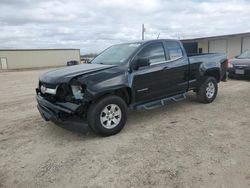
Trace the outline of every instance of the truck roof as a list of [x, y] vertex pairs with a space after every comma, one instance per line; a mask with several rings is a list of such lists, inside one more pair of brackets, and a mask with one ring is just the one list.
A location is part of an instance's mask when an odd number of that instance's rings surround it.
[[130, 42], [120, 43], [121, 44], [130, 44], [139, 43], [143, 44], [147, 43], [161, 41], [159, 42], [166, 41], [172, 41], [181, 42], [179, 40], [173, 39], [155, 39], [151, 40], [143, 40]]

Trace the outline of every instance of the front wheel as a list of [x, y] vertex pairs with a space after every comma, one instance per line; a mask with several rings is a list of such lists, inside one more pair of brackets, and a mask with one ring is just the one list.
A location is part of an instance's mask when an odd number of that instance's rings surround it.
[[103, 98], [99, 100], [95, 103], [93, 104], [89, 107], [87, 117], [88, 123], [91, 129], [97, 134], [101, 136], [108, 136], [113, 135], [119, 133], [124, 126], [126, 122], [127, 118], [127, 106], [123, 99], [119, 97], [114, 95], [110, 95]]
[[199, 101], [203, 103], [209, 103], [213, 102], [217, 95], [218, 90], [218, 86], [217, 81], [214, 77], [205, 77], [205, 79], [201, 86], [198, 88], [197, 95]]

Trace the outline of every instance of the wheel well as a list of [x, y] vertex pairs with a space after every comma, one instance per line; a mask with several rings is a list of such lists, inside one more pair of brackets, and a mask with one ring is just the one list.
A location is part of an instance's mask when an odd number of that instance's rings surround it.
[[220, 80], [220, 74], [219, 70], [209, 70], [211, 71], [207, 71], [205, 74], [205, 76], [209, 76], [214, 77], [217, 81], [219, 84]]
[[131, 102], [131, 89], [127, 87], [125, 87], [123, 88], [117, 89], [112, 91], [108, 91], [104, 93], [103, 94], [98, 96], [98, 97], [94, 99], [94, 102], [108, 95], [115, 95], [120, 97], [124, 100], [127, 105], [129, 105]]
[[122, 89], [118, 89], [114, 91], [114, 94], [122, 98], [126, 103], [126, 104], [130, 104], [131, 100], [131, 92], [130, 88], [120, 88]]

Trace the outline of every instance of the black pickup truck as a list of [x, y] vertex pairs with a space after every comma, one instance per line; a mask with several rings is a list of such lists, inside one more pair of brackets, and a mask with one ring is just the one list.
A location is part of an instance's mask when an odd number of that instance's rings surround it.
[[222, 54], [207, 54], [193, 55], [188, 57], [181, 43], [177, 40], [152, 40], [150, 41], [144, 41], [114, 45], [104, 51], [89, 64], [83, 64], [51, 71], [44, 74], [39, 78], [39, 83], [36, 92], [37, 106], [43, 118], [47, 121], [52, 121], [56, 123], [70, 124], [79, 123], [86, 127], [86, 120], [89, 127], [97, 134], [103, 136], [108, 136], [118, 133], [125, 125], [127, 118], [127, 108], [148, 110], [164, 105], [170, 101], [177, 101], [185, 99], [185, 93], [191, 90], [197, 93], [198, 100], [203, 103], [211, 103], [216, 97], [218, 89], [217, 84], [226, 77], [227, 61], [226, 55]]

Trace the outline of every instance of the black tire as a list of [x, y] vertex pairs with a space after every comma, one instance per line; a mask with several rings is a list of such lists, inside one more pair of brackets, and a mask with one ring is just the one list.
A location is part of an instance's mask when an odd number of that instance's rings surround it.
[[227, 76], [231, 79], [234, 79], [235, 78], [234, 75], [230, 74]]
[[[127, 106], [124, 100], [121, 98], [117, 96], [113, 95], [110, 95], [103, 98], [102, 98], [95, 103], [91, 104], [88, 110], [87, 116], [87, 120], [90, 128], [92, 129], [95, 134], [102, 136], [110, 136], [116, 134], [120, 132], [124, 126], [127, 120]], [[116, 126], [112, 128], [107, 128], [103, 126], [106, 126], [102, 124], [101, 119], [101, 114], [104, 114], [103, 110], [108, 106], [111, 105], [116, 105], [118, 106], [121, 113], [120, 121], [119, 122]], [[109, 121], [115, 123], [111, 120], [107, 120]], [[119, 114], [117, 117], [119, 118]]]
[[[217, 95], [218, 90], [218, 86], [217, 81], [214, 77], [206, 76], [208, 77], [205, 77], [204, 81], [198, 89], [197, 93], [197, 97], [199, 101], [206, 104], [209, 103], [213, 102]], [[214, 87], [214, 92], [209, 92], [208, 93], [207, 88], [209, 88], [209, 84], [211, 87], [211, 83]]]

